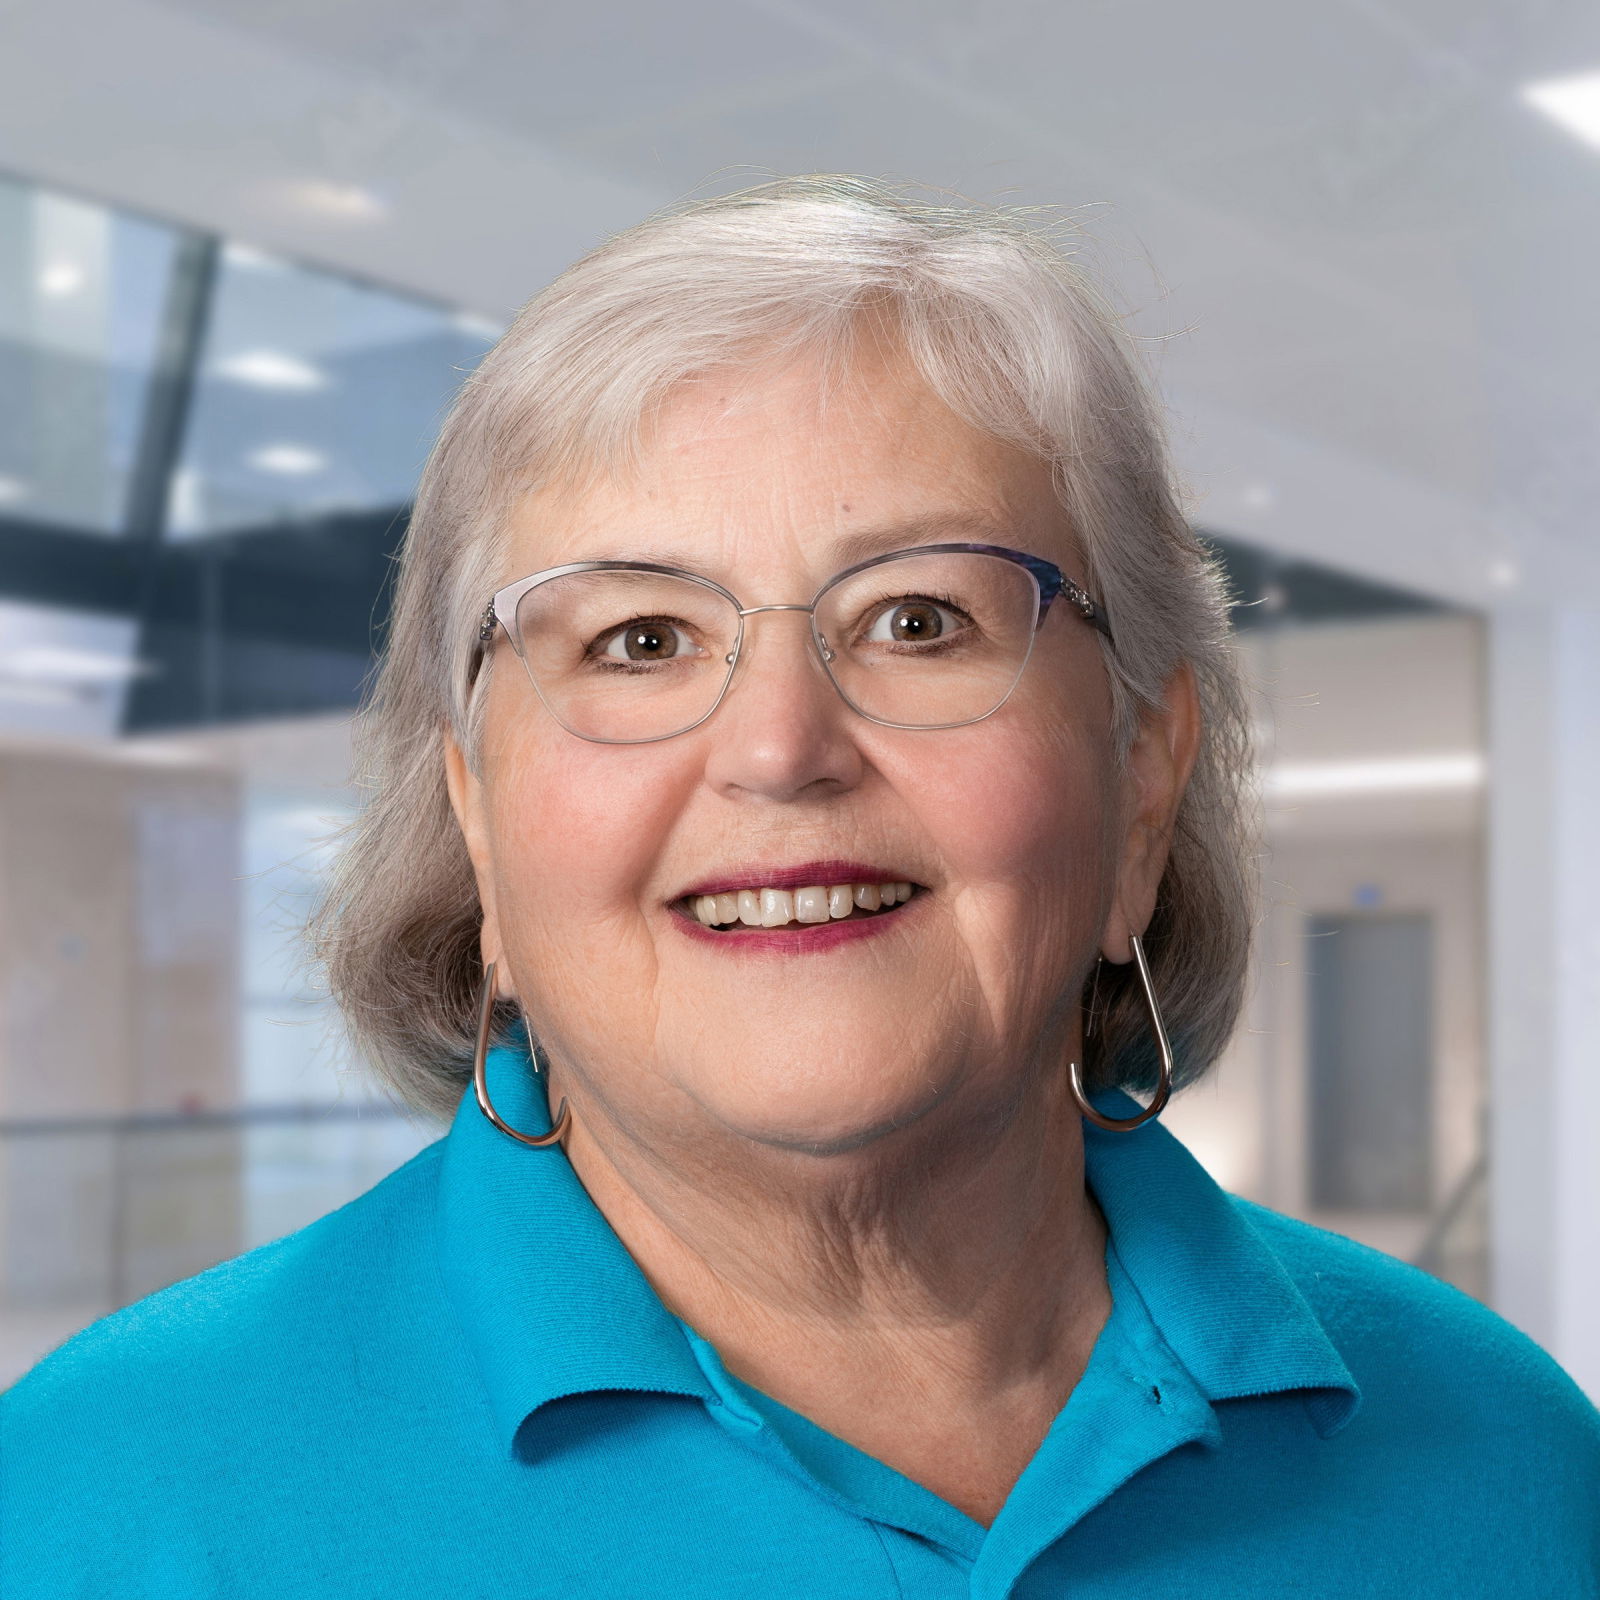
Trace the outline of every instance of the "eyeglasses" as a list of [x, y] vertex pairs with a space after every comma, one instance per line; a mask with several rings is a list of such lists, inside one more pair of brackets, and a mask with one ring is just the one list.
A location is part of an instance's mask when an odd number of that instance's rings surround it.
[[863, 561], [831, 577], [810, 603], [743, 606], [737, 596], [710, 579], [667, 566], [624, 561], [581, 561], [541, 571], [498, 590], [482, 615], [472, 677], [502, 626], [542, 702], [563, 729], [592, 742], [624, 744], [662, 740], [695, 728], [718, 708], [738, 666], [747, 616], [772, 610], [808, 613], [816, 655], [837, 691], [854, 712], [884, 726], [908, 729], [954, 728], [981, 720], [999, 709], [1019, 682], [1048, 609], [1059, 596], [1111, 641], [1106, 615], [1087, 592], [1043, 558], [996, 546], [960, 543], [919, 546]]

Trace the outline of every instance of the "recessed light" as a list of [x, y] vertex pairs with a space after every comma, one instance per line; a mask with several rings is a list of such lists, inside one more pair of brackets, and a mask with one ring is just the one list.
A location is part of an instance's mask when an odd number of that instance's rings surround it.
[[38, 286], [41, 293], [50, 298], [64, 298], [80, 291], [87, 281], [87, 274], [80, 264], [69, 261], [56, 261], [43, 266], [38, 277]]
[[1240, 494], [1241, 503], [1248, 509], [1261, 511], [1270, 510], [1276, 501], [1276, 492], [1270, 484], [1258, 480], [1245, 485]]
[[229, 242], [224, 245], [223, 256], [227, 265], [235, 269], [262, 272], [277, 272], [285, 270], [286, 264], [282, 259], [255, 247], [236, 242]]
[[305, 446], [289, 443], [280, 443], [259, 449], [248, 456], [248, 464], [260, 471], [289, 476], [305, 476], [325, 470], [329, 459], [322, 453]]
[[273, 390], [306, 391], [325, 387], [328, 382], [327, 374], [317, 367], [289, 353], [267, 349], [258, 349], [238, 353], [219, 362], [214, 369], [217, 375], [235, 382]]
[[1600, 71], [1537, 82], [1524, 87], [1521, 93], [1523, 99], [1584, 142], [1600, 148]]
[[12, 476], [0, 475], [0, 504], [12, 504], [28, 498], [31, 493], [31, 486], [23, 480]]
[[1491, 563], [1488, 570], [1489, 583], [1498, 588], [1512, 588], [1519, 582], [1520, 572], [1515, 563], [1506, 559], [1500, 559]]
[[379, 220], [388, 215], [389, 205], [372, 190], [354, 184], [341, 184], [320, 180], [310, 180], [290, 186], [291, 197], [302, 208], [333, 219], [349, 222], [370, 222]]

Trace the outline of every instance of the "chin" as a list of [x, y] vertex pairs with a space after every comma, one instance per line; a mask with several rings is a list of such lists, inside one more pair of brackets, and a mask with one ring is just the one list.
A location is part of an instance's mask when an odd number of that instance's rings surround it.
[[854, 1088], [832, 1076], [800, 1084], [791, 1079], [783, 1085], [741, 1086], [744, 1092], [729, 1094], [726, 1082], [695, 1098], [726, 1131], [756, 1145], [814, 1155], [848, 1154], [884, 1140], [923, 1118], [946, 1098], [926, 1077], [903, 1085], [900, 1094], [885, 1093], [882, 1083], [870, 1097], [860, 1095], [861, 1078], [854, 1078]]

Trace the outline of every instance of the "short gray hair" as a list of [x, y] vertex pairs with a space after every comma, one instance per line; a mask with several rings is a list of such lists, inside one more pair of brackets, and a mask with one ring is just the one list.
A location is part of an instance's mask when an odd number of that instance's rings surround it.
[[[1158, 706], [1169, 674], [1186, 661], [1196, 677], [1205, 727], [1144, 946], [1177, 1058], [1176, 1087], [1200, 1078], [1230, 1038], [1242, 1001], [1255, 903], [1257, 845], [1248, 712], [1234, 656], [1222, 570], [1180, 513], [1158, 410], [1133, 343], [1054, 225], [1032, 210], [926, 200], [871, 178], [816, 176], [783, 179], [725, 197], [679, 204], [609, 239], [536, 294], [463, 386], [426, 465], [412, 512], [384, 657], [358, 730], [359, 774], [369, 801], [353, 825], [313, 933], [354, 1041], [382, 1083], [412, 1109], [448, 1118], [472, 1075], [481, 914], [472, 867], [448, 801], [442, 745], [447, 729], [471, 755], [484, 696], [468, 687], [473, 643], [487, 596], [515, 575], [500, 572], [509, 513], [537, 484], [637, 458], [643, 422], [673, 384], [727, 362], [803, 349], [845, 363], [851, 338], [868, 311], [888, 309], [913, 364], [945, 402], [972, 424], [1047, 461], [1087, 564], [1076, 576], [1108, 608], [1117, 644], [1100, 641], [1111, 685], [1115, 757], [1125, 761], [1143, 707]], [[1149, 1090], [1159, 1070], [1133, 965], [1104, 964], [1085, 1050], [1085, 1083]]]

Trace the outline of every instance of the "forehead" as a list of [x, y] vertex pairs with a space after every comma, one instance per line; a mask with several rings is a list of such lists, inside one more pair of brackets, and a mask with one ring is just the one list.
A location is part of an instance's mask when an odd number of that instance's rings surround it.
[[858, 559], [919, 543], [957, 541], [993, 542], [1075, 564], [1075, 553], [1047, 463], [976, 428], [945, 404], [902, 357], [870, 350], [831, 377], [813, 356], [712, 371], [677, 385], [647, 420], [636, 464], [542, 487], [519, 502], [510, 530], [506, 580], [569, 561], [630, 558], [683, 566], [729, 583], [788, 575], [818, 580]]

